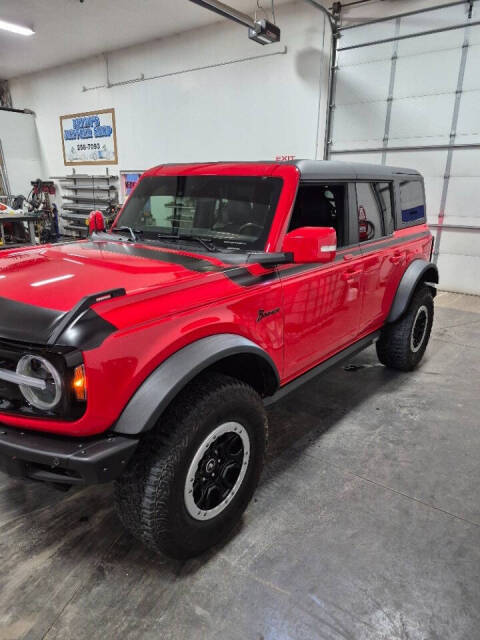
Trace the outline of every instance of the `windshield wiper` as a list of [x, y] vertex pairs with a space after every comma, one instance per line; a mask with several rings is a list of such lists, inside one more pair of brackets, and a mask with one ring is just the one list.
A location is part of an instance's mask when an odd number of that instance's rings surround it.
[[116, 227], [111, 229], [111, 232], [118, 232], [127, 231], [130, 235], [132, 242], [136, 242], [137, 239], [136, 234], [139, 235], [143, 233], [143, 231], [138, 229], [135, 229], [135, 230], [128, 226], [119, 226], [121, 227]]
[[159, 239], [178, 241], [186, 240], [187, 241], [193, 241], [197, 242], [207, 249], [210, 252], [215, 252], [219, 250], [214, 243], [198, 236], [181, 235], [167, 234], [158, 234], [157, 237]]
[[175, 234], [156, 234], [156, 238], [159, 239], [171, 240], [175, 241], [179, 240], [179, 236]]
[[195, 241], [203, 245], [207, 250], [211, 252], [215, 252], [219, 250], [218, 249], [217, 247], [213, 242], [198, 236], [180, 236], [181, 239], [185, 239], [188, 241]]

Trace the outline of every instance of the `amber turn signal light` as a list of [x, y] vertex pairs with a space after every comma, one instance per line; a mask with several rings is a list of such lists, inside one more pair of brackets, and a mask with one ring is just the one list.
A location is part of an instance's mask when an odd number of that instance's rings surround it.
[[84, 364], [77, 366], [74, 371], [73, 384], [73, 388], [77, 401], [86, 401], [87, 397], [87, 383]]

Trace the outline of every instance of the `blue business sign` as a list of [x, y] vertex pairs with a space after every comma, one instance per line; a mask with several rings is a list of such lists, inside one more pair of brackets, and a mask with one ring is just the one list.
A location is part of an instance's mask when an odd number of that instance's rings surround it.
[[112, 126], [108, 125], [101, 125], [100, 118], [98, 115], [92, 116], [76, 118], [72, 119], [73, 128], [64, 130], [64, 136], [65, 140], [71, 140], [106, 137], [112, 136], [113, 130]]
[[117, 164], [117, 156], [115, 122], [114, 108], [92, 112], [62, 116], [60, 118], [64, 156], [65, 165], [86, 164]]

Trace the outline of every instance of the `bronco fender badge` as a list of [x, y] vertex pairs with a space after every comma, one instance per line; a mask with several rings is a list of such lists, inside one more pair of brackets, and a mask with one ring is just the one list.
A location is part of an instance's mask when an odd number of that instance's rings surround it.
[[268, 311], [266, 311], [262, 309], [259, 310], [258, 313], [256, 321], [257, 323], [267, 317], [277, 313], [280, 311], [280, 308], [275, 308], [275, 309]]

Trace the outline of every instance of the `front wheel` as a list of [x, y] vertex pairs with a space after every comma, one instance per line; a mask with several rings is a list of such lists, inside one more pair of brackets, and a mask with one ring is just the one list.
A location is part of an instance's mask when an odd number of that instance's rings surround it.
[[242, 382], [222, 374], [211, 374], [188, 385], [162, 418], [157, 430], [144, 439], [126, 471], [116, 483], [115, 494], [117, 511], [124, 525], [146, 545], [173, 557], [182, 559], [197, 555], [225, 538], [238, 521], [249, 502], [258, 483], [266, 450], [267, 422], [262, 400], [254, 389]]
[[376, 346], [378, 358], [387, 367], [403, 371], [411, 371], [418, 365], [424, 354], [430, 337], [434, 313], [433, 297], [430, 287], [422, 286], [416, 290], [405, 314], [397, 321], [384, 327]]

